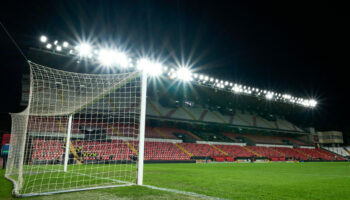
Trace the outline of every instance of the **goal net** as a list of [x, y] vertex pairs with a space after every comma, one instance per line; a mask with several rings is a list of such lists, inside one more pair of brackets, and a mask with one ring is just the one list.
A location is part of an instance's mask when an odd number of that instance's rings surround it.
[[18, 196], [29, 196], [100, 188], [124, 186], [135, 184], [137, 180], [137, 160], [143, 161], [138, 154], [143, 155], [143, 151], [139, 152], [143, 147], [139, 142], [143, 142], [144, 132], [144, 119], [141, 115], [141, 102], [142, 80], [141, 72], [134, 72], [115, 74], [82, 74], [63, 71], [50, 68], [30, 62], [30, 93], [28, 106], [26, 110], [20, 113], [12, 114], [12, 134], [6, 175], [14, 184], [14, 193]]

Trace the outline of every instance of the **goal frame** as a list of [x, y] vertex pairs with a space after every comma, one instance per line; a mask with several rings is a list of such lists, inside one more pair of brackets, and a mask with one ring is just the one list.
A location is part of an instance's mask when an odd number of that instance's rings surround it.
[[[70, 192], [91, 190], [98, 189], [110, 188], [130, 186], [135, 185], [143, 185], [144, 156], [145, 129], [146, 121], [147, 81], [147, 73], [143, 70], [139, 75], [141, 79], [140, 105], [139, 124], [138, 143], [137, 162], [136, 160], [137, 167], [137, 171], [136, 182], [132, 183], [124, 182], [124, 184], [116, 185], [97, 186], [91, 187], [62, 190], [47, 192], [24, 194], [20, 194], [19, 191], [23, 185], [23, 175], [24, 155], [27, 137], [28, 132], [24, 134], [21, 139], [21, 154], [19, 158], [18, 175], [18, 181], [14, 180], [6, 172], [4, 177], [11, 181], [14, 186], [12, 194], [17, 197], [28, 197], [46, 195], [64, 193]], [[89, 105], [87, 104], [81, 107], [80, 109], [76, 110], [68, 115], [68, 122], [66, 142], [65, 148], [64, 167], [64, 172], [67, 172], [68, 156], [70, 141], [71, 137], [72, 125], [72, 120], [74, 113]], [[28, 107], [23, 111], [19, 113], [9, 113], [12, 115], [22, 115], [26, 116], [26, 121], [24, 130], [28, 128], [29, 118], [29, 107], [31, 102], [33, 89], [33, 79], [32, 75], [30, 77], [30, 83], [29, 96]], [[30, 66], [30, 75], [32, 74], [32, 70]], [[33, 62], [28, 61], [29, 66]]]

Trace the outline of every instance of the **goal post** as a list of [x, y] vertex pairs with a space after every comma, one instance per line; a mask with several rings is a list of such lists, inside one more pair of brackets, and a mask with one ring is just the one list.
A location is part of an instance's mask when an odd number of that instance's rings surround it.
[[137, 182], [137, 185], [142, 185], [143, 183], [143, 177], [144, 153], [145, 127], [146, 109], [146, 105], [147, 85], [147, 73], [145, 72], [142, 73], [141, 85], [142, 89], [141, 90], [141, 106], [140, 121], [139, 138], [139, 142], [138, 161]]
[[69, 154], [70, 141], [71, 135], [71, 131], [72, 119], [72, 115], [70, 115], [69, 118], [67, 132], [66, 142], [64, 162], [64, 172], [67, 172], [67, 169]]
[[13, 192], [17, 196], [31, 196], [103, 188], [137, 185], [142, 185], [146, 105], [147, 77], [145, 73], [137, 71], [114, 74], [85, 74], [69, 72], [55, 69], [30, 62], [30, 92], [28, 106], [24, 112], [12, 114], [12, 136], [10, 142], [10, 149], [7, 168], [5, 176], [13, 182], [14, 186]]

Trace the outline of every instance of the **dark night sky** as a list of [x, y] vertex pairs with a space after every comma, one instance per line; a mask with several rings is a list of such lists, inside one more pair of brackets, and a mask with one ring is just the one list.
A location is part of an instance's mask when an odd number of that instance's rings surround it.
[[[350, 42], [348, 29], [349, 19], [344, 5], [337, 5], [321, 1], [296, 2], [292, 1], [274, 2], [230, 1], [145, 1], [3, 1], [0, 10], [0, 19], [26, 54], [29, 46], [36, 46], [39, 35], [46, 34], [51, 38], [75, 40], [84, 36], [93, 38], [98, 43], [107, 42], [124, 46], [134, 52], [151, 51], [170, 62], [181, 57], [194, 63], [193, 69], [233, 81], [238, 80], [250, 85], [282, 92], [287, 92], [305, 97], [317, 98], [320, 106], [312, 113], [319, 129], [330, 129], [345, 130], [349, 119], [345, 112], [349, 107], [344, 99], [349, 85], [346, 70], [349, 65], [349, 46]], [[17, 112], [18, 90], [21, 72], [24, 66], [24, 60], [5, 34], [3, 30], [0, 30], [1, 85], [2, 103], [0, 109], [0, 113]]]

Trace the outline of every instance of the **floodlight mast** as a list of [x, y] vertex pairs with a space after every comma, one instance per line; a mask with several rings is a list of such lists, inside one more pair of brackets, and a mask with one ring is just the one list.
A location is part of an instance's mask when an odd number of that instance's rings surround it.
[[144, 70], [142, 70], [141, 87], [141, 107], [139, 131], [139, 144], [138, 155], [137, 174], [137, 185], [143, 185], [143, 179], [144, 161], [144, 150], [145, 130], [146, 110], [146, 105], [147, 85], [147, 72]]

